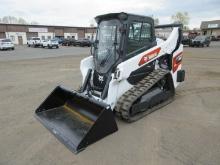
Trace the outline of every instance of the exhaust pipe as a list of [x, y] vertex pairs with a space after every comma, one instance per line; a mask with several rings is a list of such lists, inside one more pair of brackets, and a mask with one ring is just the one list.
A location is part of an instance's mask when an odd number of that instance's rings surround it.
[[64, 88], [58, 85], [40, 106], [36, 109], [35, 114], [36, 118], [59, 140], [68, 148], [73, 152], [77, 153], [84, 149], [89, 145], [114, 132], [118, 130], [116, 122], [115, 122], [113, 113], [110, 107], [104, 103], [98, 101], [92, 98], [83, 95], [75, 91], [71, 91]]

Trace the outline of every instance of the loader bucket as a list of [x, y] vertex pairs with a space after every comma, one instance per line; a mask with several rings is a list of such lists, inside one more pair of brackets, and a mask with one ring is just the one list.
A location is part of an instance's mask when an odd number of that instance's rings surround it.
[[102, 138], [118, 130], [114, 117], [112, 110], [107, 105], [96, 100], [85, 96], [75, 91], [71, 91], [64, 88], [60, 86], [57, 86], [41, 105], [36, 109], [35, 114], [36, 118], [68, 148], [73, 152], [77, 153], [92, 143], [97, 141]]

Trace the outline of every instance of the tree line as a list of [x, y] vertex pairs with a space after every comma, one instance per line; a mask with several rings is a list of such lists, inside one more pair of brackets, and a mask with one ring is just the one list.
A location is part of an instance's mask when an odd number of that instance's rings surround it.
[[24, 19], [25, 18], [10, 16], [5, 16], [1, 18], [0, 19], [0, 23], [11, 24], [25, 24], [38, 25], [39, 23], [35, 21], [33, 21], [29, 22]]
[[[174, 23], [179, 23], [183, 25], [183, 29], [186, 30], [190, 29], [189, 28], [188, 26], [190, 18], [190, 17], [188, 13], [189, 12], [179, 12], [175, 13], [175, 14], [171, 16], [171, 22]], [[151, 16], [154, 20], [154, 24], [157, 25], [159, 24], [159, 19], [154, 17], [153, 15]]]
[[[189, 29], [188, 26], [190, 18], [188, 13], [186, 12], [177, 12], [177, 13], [171, 16], [171, 21], [174, 23], [179, 23], [183, 24], [183, 28], [186, 30], [187, 29]], [[0, 19], [0, 23], [11, 24], [25, 24], [38, 25], [39, 23], [35, 21], [29, 22], [24, 19], [25, 18], [10, 16], [5, 16], [1, 18]], [[155, 25], [158, 25], [159, 23], [159, 19], [154, 17], [152, 14], [151, 16], [154, 20]], [[90, 26], [92, 27], [96, 26], [95, 25], [94, 19], [91, 23], [90, 21]]]

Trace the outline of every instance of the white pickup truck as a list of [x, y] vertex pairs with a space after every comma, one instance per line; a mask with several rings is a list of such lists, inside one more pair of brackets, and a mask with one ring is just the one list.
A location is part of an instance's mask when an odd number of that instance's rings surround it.
[[31, 37], [27, 42], [28, 47], [32, 46], [35, 47], [41, 47], [42, 45], [41, 39], [38, 37]]
[[54, 47], [57, 48], [59, 48], [59, 45], [58, 40], [54, 39], [48, 39], [50, 40], [46, 40], [42, 42], [42, 47], [45, 48], [46, 47], [50, 49]]

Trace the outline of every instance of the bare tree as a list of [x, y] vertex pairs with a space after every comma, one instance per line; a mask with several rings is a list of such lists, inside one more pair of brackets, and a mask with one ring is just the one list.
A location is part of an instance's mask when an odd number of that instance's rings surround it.
[[184, 29], [185, 29], [189, 28], [187, 26], [189, 23], [190, 18], [188, 13], [186, 12], [177, 12], [176, 14], [171, 16], [171, 18], [174, 24], [175, 23], [179, 23], [183, 24]]
[[34, 25], [38, 25], [39, 23], [35, 21], [33, 21], [29, 24]]
[[18, 23], [18, 19], [16, 17], [12, 16], [5, 16], [2, 18], [2, 22], [5, 23], [10, 24], [14, 24]]
[[154, 25], [159, 25], [159, 18], [154, 17], [154, 15], [150, 15], [148, 16], [154, 19]]
[[20, 24], [28, 24], [26, 20], [22, 18], [19, 18], [17, 23]]
[[158, 18], [154, 18], [154, 25], [159, 25], [159, 19]]
[[95, 27], [96, 23], [94, 19], [91, 19], [90, 22], [90, 27]]
[[38, 22], [34, 21], [30, 22], [30, 23], [25, 20], [25, 19], [20, 17], [18, 18], [17, 18], [13, 16], [5, 16], [2, 18], [0, 18], [0, 23], [11, 24], [27, 24], [38, 25]]

